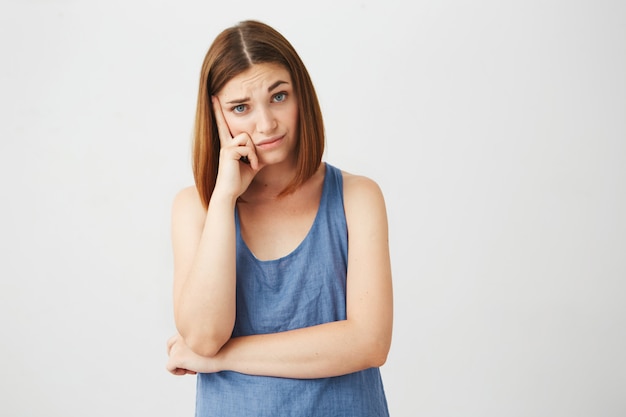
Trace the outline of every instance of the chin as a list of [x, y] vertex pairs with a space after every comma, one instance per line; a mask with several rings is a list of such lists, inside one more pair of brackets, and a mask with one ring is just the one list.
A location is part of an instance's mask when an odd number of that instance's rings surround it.
[[291, 157], [282, 153], [273, 153], [275, 154], [259, 155], [259, 160], [262, 165], [268, 166], [286, 164], [290, 163], [295, 164], [296, 159], [295, 156]]

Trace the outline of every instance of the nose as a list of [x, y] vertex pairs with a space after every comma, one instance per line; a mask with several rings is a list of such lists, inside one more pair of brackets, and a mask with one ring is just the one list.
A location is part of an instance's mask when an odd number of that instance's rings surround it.
[[267, 134], [272, 132], [277, 126], [277, 121], [274, 115], [270, 109], [266, 107], [263, 107], [258, 110], [257, 127], [257, 131], [262, 134]]

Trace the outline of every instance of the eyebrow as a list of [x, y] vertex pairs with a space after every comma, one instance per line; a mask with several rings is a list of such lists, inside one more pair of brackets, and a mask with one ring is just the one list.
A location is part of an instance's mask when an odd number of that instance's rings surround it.
[[[288, 84], [288, 81], [278, 80], [268, 87], [267, 91], [270, 92], [280, 85], [283, 84]], [[250, 98], [248, 97], [244, 97], [244, 98], [232, 100], [225, 103], [226, 104], [233, 104], [242, 103], [250, 100]]]

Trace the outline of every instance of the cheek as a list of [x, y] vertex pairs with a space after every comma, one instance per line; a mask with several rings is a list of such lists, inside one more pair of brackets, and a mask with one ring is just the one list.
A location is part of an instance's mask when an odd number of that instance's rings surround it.
[[241, 133], [250, 133], [249, 128], [245, 122], [245, 119], [241, 117], [235, 117], [225, 113], [224, 117], [232, 136], [236, 136]]
[[288, 119], [292, 122], [291, 123], [297, 124], [298, 122], [298, 110], [297, 106], [294, 106], [290, 111], [288, 115]]

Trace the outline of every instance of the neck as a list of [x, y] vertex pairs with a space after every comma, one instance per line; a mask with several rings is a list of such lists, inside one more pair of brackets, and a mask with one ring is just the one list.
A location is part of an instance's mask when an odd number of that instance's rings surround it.
[[271, 165], [265, 167], [258, 172], [246, 191], [242, 196], [244, 200], [265, 199], [276, 199], [278, 196], [294, 178], [296, 170], [295, 165]]

